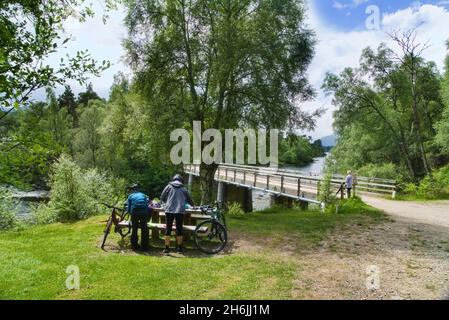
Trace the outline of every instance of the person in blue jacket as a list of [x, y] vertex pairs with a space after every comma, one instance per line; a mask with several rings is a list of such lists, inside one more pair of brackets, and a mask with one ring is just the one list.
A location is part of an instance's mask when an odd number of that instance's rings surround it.
[[[132, 231], [131, 236], [131, 245], [134, 250], [149, 250], [149, 230], [148, 226], [149, 216], [149, 200], [148, 196], [141, 192], [139, 192], [139, 188], [137, 184], [135, 184], [130, 187], [130, 194], [127, 200], [127, 210], [131, 216]], [[138, 240], [138, 230], [140, 226], [141, 232], [141, 244], [139, 247]]]

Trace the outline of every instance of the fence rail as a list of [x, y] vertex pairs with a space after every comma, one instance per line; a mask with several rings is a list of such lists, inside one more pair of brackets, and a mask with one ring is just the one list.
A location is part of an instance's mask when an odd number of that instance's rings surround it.
[[[215, 176], [215, 180], [221, 182], [263, 191], [270, 193], [315, 203], [319, 203], [317, 199], [320, 193], [321, 185], [325, 179], [322, 175], [316, 174], [307, 174], [302, 172], [272, 168], [262, 167], [256, 167], [224, 164], [218, 166]], [[379, 195], [383, 196], [388, 195], [395, 197], [396, 181], [392, 180], [384, 179], [361, 177], [356, 177], [355, 192], [372, 195]], [[345, 177], [340, 175], [333, 175], [330, 181], [331, 188], [333, 192], [337, 192], [345, 182]], [[198, 176], [200, 173], [200, 165], [191, 164], [184, 167], [185, 172], [191, 174]]]

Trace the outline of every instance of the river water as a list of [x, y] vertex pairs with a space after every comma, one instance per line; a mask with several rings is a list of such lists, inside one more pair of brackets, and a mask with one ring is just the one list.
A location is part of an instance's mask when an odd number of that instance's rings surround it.
[[[280, 169], [284, 169], [297, 171], [307, 175], [311, 174], [322, 174], [324, 170], [325, 161], [327, 156], [323, 157], [315, 158], [313, 163], [307, 165], [301, 166], [284, 166]], [[252, 194], [253, 210], [258, 211], [264, 210], [271, 207], [270, 194], [262, 191], [257, 190], [253, 190]]]

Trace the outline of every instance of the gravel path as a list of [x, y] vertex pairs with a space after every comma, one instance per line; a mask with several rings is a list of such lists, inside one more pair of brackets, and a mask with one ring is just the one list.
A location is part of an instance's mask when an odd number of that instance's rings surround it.
[[367, 197], [363, 196], [362, 198], [364, 202], [378, 209], [382, 210], [395, 218], [400, 218], [401, 220], [449, 228], [449, 201], [435, 201], [423, 202], [401, 201], [388, 200], [381, 198]]

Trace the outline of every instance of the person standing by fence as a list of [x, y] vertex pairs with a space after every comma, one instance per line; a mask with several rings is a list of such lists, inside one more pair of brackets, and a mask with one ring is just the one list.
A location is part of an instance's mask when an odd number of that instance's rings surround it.
[[348, 199], [350, 199], [352, 194], [351, 195], [353, 187], [354, 183], [354, 179], [352, 173], [352, 171], [348, 171], [347, 173], [346, 180], [346, 186]]

